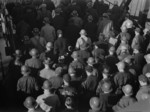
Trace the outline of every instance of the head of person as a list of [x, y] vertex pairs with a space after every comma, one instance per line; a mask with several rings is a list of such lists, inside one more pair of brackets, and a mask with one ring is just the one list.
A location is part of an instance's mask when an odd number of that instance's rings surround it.
[[46, 95], [50, 94], [50, 89], [52, 89], [52, 83], [50, 81], [46, 80], [43, 82], [42, 90], [43, 88], [44, 92], [45, 96]]
[[71, 56], [74, 60], [78, 60], [79, 56], [79, 55], [78, 51], [74, 51]]
[[123, 32], [127, 32], [127, 28], [128, 27], [124, 26], [122, 27], [121, 28], [122, 33]]
[[87, 66], [85, 69], [87, 76], [89, 76], [93, 75], [93, 67], [91, 66]]
[[124, 62], [129, 65], [132, 64], [133, 59], [132, 56], [128, 55], [130, 56], [126, 56], [128, 57], [124, 58]]
[[141, 31], [141, 29], [137, 27], [135, 30], [135, 35], [140, 35]]
[[22, 57], [22, 51], [18, 49], [16, 50], [15, 51], [14, 56], [19, 59]]
[[36, 109], [34, 108], [38, 105], [37, 104], [34, 98], [30, 96], [26, 98], [23, 104], [24, 104], [25, 107], [30, 110], [31, 109]]
[[95, 111], [99, 111], [100, 109], [100, 99], [97, 97], [92, 97], [89, 102], [90, 104], [91, 109]]
[[87, 61], [87, 63], [88, 65], [93, 66], [95, 63], [95, 59], [93, 57], [89, 57]]
[[34, 36], [39, 36], [40, 34], [40, 32], [38, 28], [34, 28], [32, 32]]
[[113, 91], [112, 84], [110, 81], [104, 81], [104, 83], [102, 85], [102, 91], [105, 93], [109, 93]]
[[39, 6], [39, 10], [40, 9], [43, 11], [47, 10], [47, 5], [46, 4], [42, 4]]
[[118, 62], [116, 65], [117, 67], [119, 72], [124, 72], [125, 68], [126, 67], [125, 62], [121, 61], [122, 62]]
[[60, 38], [64, 35], [63, 34], [62, 30], [57, 30], [57, 37]]
[[110, 74], [110, 68], [106, 65], [104, 65], [102, 73], [103, 79], [109, 78]]
[[115, 49], [114, 45], [113, 47], [112, 45], [109, 49], [109, 55], [114, 55], [116, 50]]
[[126, 97], [127, 96], [131, 96], [133, 93], [133, 89], [131, 85], [129, 84], [128, 84], [124, 86], [123, 85], [122, 90]]
[[50, 21], [48, 17], [44, 17], [43, 22], [45, 24], [50, 24]]
[[48, 51], [52, 51], [51, 50], [53, 47], [53, 43], [51, 42], [47, 42], [46, 46], [46, 50]]
[[56, 76], [60, 77], [61, 76], [63, 72], [63, 68], [61, 67], [57, 67], [55, 70], [55, 72]]
[[70, 75], [66, 74], [63, 76], [63, 79], [64, 85], [69, 86], [71, 79]]
[[150, 34], [150, 30], [147, 28], [146, 27], [143, 31], [144, 35], [149, 34]]
[[93, 22], [93, 16], [92, 15], [88, 15], [88, 19], [87, 17], [88, 22]]
[[127, 44], [128, 40], [127, 42], [127, 38], [124, 34], [121, 38], [121, 43], [123, 44]]
[[133, 54], [135, 54], [140, 53], [140, 51], [141, 49], [139, 45], [135, 45], [133, 49]]
[[28, 66], [24, 65], [21, 67], [21, 74], [25, 76], [28, 76], [31, 72], [31, 70]]
[[114, 5], [117, 5], [118, 7], [118, 1], [116, 0], [114, 1]]
[[32, 57], [33, 58], [37, 58], [39, 55], [39, 53], [37, 49], [33, 48], [34, 49], [31, 49], [29, 53]]
[[73, 10], [71, 14], [73, 17], [77, 17], [78, 15], [78, 14], [77, 10]]
[[105, 19], [109, 19], [109, 17], [108, 13], [103, 13], [103, 18]]
[[76, 71], [73, 67], [69, 67], [68, 72], [68, 73], [71, 77], [75, 77], [76, 75]]
[[48, 59], [45, 59], [43, 63], [45, 66], [45, 68], [50, 68], [48, 67], [52, 64], [52, 60], [50, 58], [46, 58]]
[[148, 64], [150, 63], [150, 54], [148, 54], [144, 56], [145, 59]]
[[148, 84], [148, 78], [144, 75], [140, 75], [138, 78], [140, 86], [147, 86]]
[[78, 33], [82, 36], [86, 36], [87, 34], [86, 30], [85, 29], [81, 29], [80, 33]]
[[73, 109], [74, 107], [74, 103], [75, 103], [73, 98], [70, 96], [68, 96], [67, 98], [66, 96], [65, 105], [68, 109]]

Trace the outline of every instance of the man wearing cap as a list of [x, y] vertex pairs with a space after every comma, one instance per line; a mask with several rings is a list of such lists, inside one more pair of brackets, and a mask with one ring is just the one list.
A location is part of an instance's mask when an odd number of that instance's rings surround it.
[[43, 67], [45, 68], [41, 70], [39, 74], [40, 77], [44, 79], [48, 79], [47, 80], [54, 76], [55, 76], [55, 74], [54, 70], [51, 69], [50, 66], [53, 62], [49, 59], [46, 60], [45, 59], [43, 63], [45, 67]]
[[23, 104], [28, 110], [28, 112], [46, 112], [44, 111], [40, 108], [38, 106], [34, 98], [29, 96], [29, 97], [26, 98]]
[[60, 56], [65, 55], [65, 54], [67, 51], [67, 40], [63, 37], [63, 33], [62, 30], [57, 30], [57, 37], [58, 37], [56, 41], [54, 43], [54, 53], [56, 56]]
[[34, 48], [35, 49], [31, 49], [29, 53], [32, 57], [31, 58], [26, 60], [25, 62], [25, 66], [26, 65], [37, 70], [41, 69], [42, 65], [42, 63], [40, 59], [38, 58], [39, 54], [38, 50]]
[[33, 36], [30, 40], [31, 47], [32, 45], [34, 49], [35, 48], [40, 52], [38, 53], [42, 53], [45, 49], [46, 41], [43, 37], [40, 37], [40, 32], [38, 28], [34, 28], [32, 34], [33, 32], [34, 38]]
[[83, 28], [80, 32], [80, 36], [77, 40], [76, 45], [76, 49], [86, 49], [91, 46], [91, 39], [87, 37], [87, 34], [85, 30]]
[[54, 42], [56, 38], [55, 29], [54, 27], [50, 25], [50, 21], [48, 17], [45, 17], [43, 21], [45, 25], [41, 28], [41, 36], [44, 38], [46, 38], [44, 39], [48, 42]]
[[105, 40], [109, 40], [109, 32], [113, 31], [113, 22], [109, 19], [109, 15], [106, 13], [104, 13], [103, 16], [103, 20], [101, 20], [103, 21], [99, 20], [98, 25], [98, 34], [103, 33], [105, 37]]
[[41, 109], [47, 112], [49, 112], [50, 111], [52, 107], [47, 105], [46, 103], [45, 105], [44, 99], [45, 99], [50, 96], [51, 96], [50, 89], [52, 89], [52, 84], [47, 80], [45, 81], [44, 82], [42, 88], [44, 93], [43, 94], [38, 96], [36, 100], [37, 104], [41, 107]]
[[60, 88], [63, 84], [63, 80], [62, 76], [63, 68], [61, 67], [57, 67], [55, 70], [55, 76], [50, 78], [49, 80], [52, 84], [52, 87], [56, 89]]
[[[148, 79], [145, 75], [140, 75], [138, 78], [140, 84], [140, 88], [136, 95], [136, 97], [138, 101], [148, 99], [146, 98], [150, 97], [150, 87]], [[145, 97], [146, 94], [148, 97]]]
[[51, 60], [51, 61], [55, 62], [56, 60], [56, 56], [55, 58], [53, 47], [53, 43], [51, 42], [47, 42], [46, 47], [45, 45], [46, 49], [45, 52], [44, 52], [40, 54], [40, 60], [44, 61], [46, 59], [50, 58]]
[[143, 44], [144, 40], [143, 36], [141, 36], [141, 29], [140, 28], [136, 28], [135, 31], [135, 36], [132, 41], [132, 42], [131, 46], [133, 50], [135, 46], [138, 45], [141, 49], [142, 50], [144, 49], [142, 48], [144, 43]]
[[125, 108], [131, 105], [136, 102], [136, 99], [132, 96], [133, 92], [133, 89], [131, 85], [127, 84], [128, 85], [123, 86], [122, 90], [123, 90], [124, 95], [116, 105], [114, 106], [113, 107], [114, 112], [116, 112], [120, 111], [120, 110]]
[[148, 54], [144, 56], [145, 59], [147, 64], [145, 64], [142, 71], [143, 71], [143, 75], [144, 75], [149, 72], [150, 72], [150, 54]]
[[124, 62], [119, 62], [116, 64], [119, 72], [114, 76], [114, 82], [117, 89], [116, 92], [117, 94], [121, 94], [122, 91], [121, 90], [123, 86], [127, 84], [131, 84], [133, 80], [132, 75], [126, 71], [126, 66]]

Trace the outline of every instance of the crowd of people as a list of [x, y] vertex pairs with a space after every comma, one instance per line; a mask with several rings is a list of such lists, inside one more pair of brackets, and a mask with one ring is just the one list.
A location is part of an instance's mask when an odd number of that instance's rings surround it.
[[97, 0], [93, 2], [89, 0], [63, 0], [56, 8], [54, 3], [50, 0], [46, 0], [43, 2], [31, 3], [29, 2], [25, 4], [14, 3], [6, 4], [6, 8], [11, 16], [16, 27], [16, 32], [14, 40], [17, 48], [12, 56], [12, 58], [2, 84], [3, 97], [7, 98], [5, 105], [21, 107], [24, 106], [30, 112], [121, 112], [121, 110], [135, 103], [149, 98], [150, 94], [150, 43], [150, 30], [134, 23], [128, 12], [128, 8], [120, 9], [116, 0], [112, 9], [101, 0]]

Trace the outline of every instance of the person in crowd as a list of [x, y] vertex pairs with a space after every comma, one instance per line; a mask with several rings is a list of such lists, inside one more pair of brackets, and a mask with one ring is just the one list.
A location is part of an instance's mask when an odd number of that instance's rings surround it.
[[43, 91], [43, 94], [38, 96], [36, 100], [37, 105], [44, 111], [46, 112], [50, 112], [51, 111], [53, 107], [52, 106], [48, 106], [47, 104], [45, 104], [44, 98], [45, 99], [50, 96], [52, 96], [51, 92], [49, 92], [53, 90], [52, 85], [47, 79], [46, 82], [45, 80], [42, 87]]
[[88, 36], [87, 38], [87, 34], [85, 30], [83, 28], [80, 32], [80, 36], [77, 40], [76, 45], [76, 49], [81, 49], [82, 46], [85, 46], [85, 44], [89, 45], [87, 47], [91, 46], [91, 40]]
[[46, 59], [50, 58], [51, 60], [52, 62], [53, 60], [53, 64], [56, 60], [55, 55], [54, 56], [53, 43], [51, 42], [47, 42], [46, 47], [45, 45], [46, 49], [42, 54], [41, 52], [39, 59], [40, 57], [40, 60], [44, 61]]
[[34, 46], [31, 48], [36, 48], [39, 52], [40, 53], [44, 52], [46, 43], [46, 40], [42, 37], [40, 37], [40, 32], [38, 28], [34, 28], [32, 32], [34, 36], [34, 37], [31, 38], [30, 41], [31, 46]]
[[25, 65], [37, 70], [38, 70], [42, 68], [42, 63], [40, 59], [38, 58], [39, 54], [38, 50], [34, 48], [32, 49], [31, 49], [29, 53], [31, 56], [31, 58], [26, 60], [25, 63]]
[[21, 73], [23, 76], [18, 80], [17, 85], [17, 89], [19, 96], [18, 95], [19, 101], [20, 102], [21, 102], [25, 99], [24, 98], [30, 95], [35, 97], [37, 95], [39, 88], [37, 80], [33, 77], [31, 75], [31, 69], [27, 66], [23, 65], [21, 68]]
[[23, 105], [29, 110], [26, 112], [45, 112], [40, 108], [39, 108], [34, 98], [30, 96], [28, 96], [23, 103]]
[[55, 29], [54, 27], [50, 25], [50, 21], [48, 17], [45, 17], [43, 21], [44, 25], [45, 24], [41, 29], [41, 36], [48, 42], [52, 42], [52, 43], [56, 40], [56, 36]]
[[144, 66], [142, 71], [143, 75], [144, 75], [149, 72], [150, 72], [149, 69], [150, 71], [149, 67], [150, 69], [150, 54], [148, 54], [144, 56], [145, 60], [146, 60], [146, 64]]
[[114, 112], [117, 112], [131, 105], [136, 102], [136, 99], [132, 96], [133, 94], [133, 89], [131, 85], [127, 84], [128, 85], [123, 86], [122, 90], [124, 94], [124, 95], [116, 105], [114, 106], [113, 107]]
[[143, 100], [149, 98], [150, 94], [150, 88], [149, 84], [148, 79], [145, 75], [140, 75], [138, 78], [140, 84], [140, 88], [136, 95], [136, 98], [138, 101]]
[[61, 67], [57, 67], [55, 70], [55, 76], [50, 78], [49, 80], [52, 84], [52, 87], [56, 89], [60, 88], [63, 84], [63, 80], [62, 76], [63, 72], [63, 68]]
[[99, 20], [98, 25], [98, 33], [96, 34], [100, 35], [98, 34], [103, 33], [105, 37], [105, 41], [106, 39], [108, 42], [109, 38], [109, 32], [113, 31], [114, 27], [113, 29], [113, 22], [109, 19], [109, 15], [106, 13], [103, 14], [103, 19], [101, 20]]
[[54, 43], [54, 54], [57, 56], [62, 56], [66, 54], [67, 50], [67, 40], [63, 37], [63, 33], [62, 30], [57, 30], [57, 37], [58, 37], [56, 41]]
[[98, 97], [92, 97], [89, 102], [91, 109], [90, 108], [88, 112], [100, 112], [100, 101]]
[[55, 71], [50, 68], [50, 66], [52, 63], [53, 62], [49, 59], [45, 60], [44, 59], [43, 65], [44, 63], [44, 69], [43, 69], [39, 72], [39, 76], [43, 79], [47, 79], [47, 80], [54, 76], [55, 76]]

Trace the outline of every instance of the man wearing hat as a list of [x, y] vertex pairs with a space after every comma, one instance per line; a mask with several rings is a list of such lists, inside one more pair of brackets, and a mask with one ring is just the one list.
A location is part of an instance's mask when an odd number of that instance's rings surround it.
[[76, 49], [83, 49], [84, 50], [90, 47], [91, 43], [91, 40], [88, 36], [87, 38], [87, 34], [85, 30], [83, 28], [80, 32], [80, 36], [77, 40], [76, 45]]
[[55, 76], [55, 74], [54, 69], [53, 71], [50, 67], [50, 65], [53, 63], [51, 59], [46, 59], [48, 60], [44, 60], [43, 65], [44, 63], [44, 69], [41, 70], [39, 74], [40, 77], [44, 79], [48, 79], [47, 80], [54, 76]]
[[[136, 95], [136, 98], [138, 101], [147, 99], [150, 95], [150, 87], [148, 79], [145, 75], [140, 75], [138, 78], [140, 84], [140, 88]], [[145, 97], [146, 94], [148, 97]]]
[[26, 60], [25, 62], [25, 66], [26, 65], [37, 70], [41, 69], [42, 65], [42, 63], [40, 59], [38, 58], [39, 54], [38, 50], [34, 48], [32, 49], [31, 49], [29, 53], [31, 56], [31, 58]]
[[131, 46], [133, 50], [135, 46], [138, 45], [141, 49], [142, 50], [144, 49], [142, 48], [144, 43], [143, 44], [144, 40], [144, 38], [145, 37], [141, 36], [141, 29], [140, 28], [136, 28], [135, 31], [135, 36], [132, 41], [132, 42]]
[[32, 47], [37, 49], [39, 52], [40, 53], [41, 53], [45, 50], [46, 40], [42, 37], [40, 37], [40, 32], [38, 28], [34, 28], [32, 32], [34, 36], [34, 38], [33, 36], [30, 40], [30, 43]]
[[50, 25], [50, 21], [48, 17], [45, 17], [43, 21], [44, 25], [45, 24], [41, 29], [41, 35], [44, 39], [45, 38], [46, 41], [49, 42], [54, 42], [56, 38], [55, 29], [54, 27]]
[[114, 82], [117, 89], [116, 93], [121, 94], [122, 94], [122, 90], [121, 90], [123, 86], [127, 84], [131, 84], [133, 80], [132, 75], [126, 71], [126, 66], [125, 62], [119, 62], [116, 64], [119, 72], [114, 76]]
[[49, 80], [52, 84], [52, 87], [56, 89], [60, 88], [63, 84], [63, 80], [62, 76], [63, 68], [61, 67], [57, 67], [55, 70], [55, 76], [50, 78]]
[[145, 59], [147, 64], [145, 64], [142, 71], [143, 71], [143, 75], [144, 75], [149, 72], [150, 72], [150, 54], [148, 54], [144, 56]]
[[109, 19], [109, 15], [107, 13], [103, 13], [103, 20], [99, 20], [98, 25], [98, 33], [97, 34], [103, 33], [105, 37], [105, 40], [109, 40], [109, 32], [113, 31], [113, 22]]
[[63, 33], [62, 30], [57, 30], [57, 37], [58, 37], [56, 41], [54, 43], [54, 54], [58, 56], [60, 56], [64, 55], [67, 51], [67, 40], [63, 37]]
[[45, 112], [40, 108], [39, 108], [37, 103], [36, 102], [34, 98], [29, 96], [29, 97], [26, 98], [23, 104], [28, 110], [28, 112]]
[[112, 112], [112, 106], [116, 104], [118, 100], [117, 95], [116, 95], [113, 93], [112, 92], [113, 90], [111, 82], [107, 81], [105, 81], [102, 86], [102, 88], [103, 94], [100, 94], [99, 97], [100, 104], [99, 107], [102, 112]]
[[53, 47], [53, 43], [51, 42], [47, 42], [45, 48], [47, 49], [42, 53], [40, 55], [40, 60], [44, 61], [46, 59], [50, 58], [51, 60], [51, 61], [55, 62], [56, 60], [56, 58], [54, 54]]
[[36, 101], [39, 106], [40, 106], [43, 111], [49, 112], [50, 111], [52, 107], [47, 105], [46, 103], [45, 105], [44, 99], [45, 99], [50, 96], [51, 96], [50, 89], [51, 91], [52, 87], [51, 81], [50, 83], [47, 79], [46, 81], [44, 81], [42, 88], [44, 93], [41, 95], [37, 97]]

